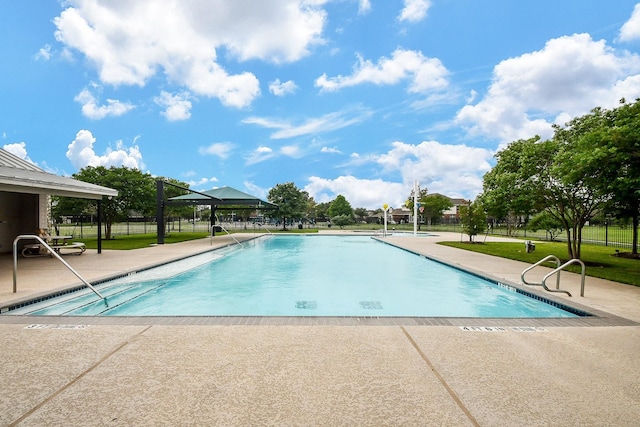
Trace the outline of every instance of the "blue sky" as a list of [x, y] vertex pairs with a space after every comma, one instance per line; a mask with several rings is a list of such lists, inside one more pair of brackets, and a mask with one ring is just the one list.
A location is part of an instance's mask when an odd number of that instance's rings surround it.
[[562, 124], [597, 107], [614, 108], [620, 98], [640, 99], [640, 4], [635, 1], [569, 0], [247, 0], [120, 1], [86, 0], [28, 2], [14, 0], [3, 3], [0, 31], [0, 146], [52, 173], [68, 176], [87, 166], [126, 166], [188, 182], [194, 189], [204, 190], [228, 185], [261, 197], [277, 183], [292, 182], [322, 203], [343, 194], [354, 207], [379, 208], [385, 203], [398, 208], [407, 198], [416, 180], [430, 192], [472, 199], [482, 191], [482, 177], [494, 163], [493, 154], [515, 139], [552, 135], [551, 124]]

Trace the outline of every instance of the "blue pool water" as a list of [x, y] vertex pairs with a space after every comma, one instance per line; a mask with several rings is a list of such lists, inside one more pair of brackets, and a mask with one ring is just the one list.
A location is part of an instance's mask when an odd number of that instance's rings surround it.
[[244, 249], [237, 248], [214, 251], [182, 261], [98, 285], [98, 290], [107, 297], [108, 307], [91, 292], [49, 300], [16, 310], [15, 314], [58, 315], [150, 316], [199, 316], [210, 315], [235, 316], [351, 316], [456, 317], [526, 318], [535, 317], [576, 317], [572, 313], [519, 293], [512, 289], [386, 244], [366, 236], [315, 236], [293, 235], [264, 237], [244, 243]]

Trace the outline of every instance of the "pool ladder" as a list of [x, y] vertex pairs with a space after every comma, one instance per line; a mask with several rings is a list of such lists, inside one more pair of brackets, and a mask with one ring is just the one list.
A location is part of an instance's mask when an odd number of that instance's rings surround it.
[[17, 244], [18, 240], [31, 239], [37, 240], [50, 254], [58, 259], [78, 278], [99, 297], [106, 302], [106, 297], [103, 296], [87, 281], [74, 269], [52, 248], [39, 236], [35, 235], [19, 235], [14, 239], [13, 246], [13, 293], [17, 293], [17, 261], [18, 257]]
[[[521, 277], [523, 284], [533, 286], [542, 286], [547, 292], [560, 292], [565, 293], [569, 296], [572, 296], [570, 292], [559, 288], [560, 282], [560, 274], [563, 269], [572, 264], [581, 264], [581, 287], [580, 296], [584, 298], [585, 274], [586, 268], [584, 263], [579, 259], [572, 259], [561, 265], [561, 262], [559, 258], [553, 255], [549, 255], [526, 269], [522, 272]], [[541, 283], [530, 283], [525, 280], [525, 274], [537, 266], [545, 262], [552, 260], [556, 262], [556, 268], [552, 271], [544, 276]], [[556, 289], [551, 289], [546, 286], [547, 279], [554, 275], [556, 273]]]

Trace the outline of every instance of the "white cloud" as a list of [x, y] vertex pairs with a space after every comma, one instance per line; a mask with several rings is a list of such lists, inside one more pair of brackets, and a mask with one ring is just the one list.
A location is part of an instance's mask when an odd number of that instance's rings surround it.
[[279, 129], [270, 135], [270, 139], [285, 139], [304, 135], [331, 132], [346, 127], [360, 123], [371, 117], [372, 112], [368, 110], [356, 109], [350, 109], [344, 111], [329, 113], [320, 117], [307, 119], [301, 124], [295, 125], [287, 121], [256, 117], [250, 117], [241, 121], [245, 124], [252, 124], [264, 127], [270, 129]]
[[370, 0], [359, 0], [358, 3], [358, 14], [364, 14], [368, 13], [371, 9], [371, 5]]
[[207, 178], [203, 177], [197, 181], [191, 180], [186, 183], [188, 183], [190, 188], [195, 188], [210, 189], [206, 187], [208, 187], [212, 184], [217, 183], [218, 179], [215, 177]]
[[214, 143], [206, 147], [200, 147], [198, 151], [202, 155], [213, 155], [218, 157], [224, 160], [228, 158], [235, 147], [235, 144], [228, 142], [217, 142], [219, 143]]
[[327, 179], [315, 176], [311, 176], [308, 183], [304, 188], [314, 199], [318, 203], [325, 203], [334, 200], [337, 195], [343, 195], [349, 202], [353, 208], [364, 207], [370, 209], [380, 209], [385, 202], [392, 206], [398, 207], [402, 204], [409, 193], [405, 191], [404, 185], [400, 183], [388, 182], [381, 179], [360, 179], [350, 175], [346, 176], [340, 176], [334, 179]]
[[427, 12], [431, 5], [431, 0], [404, 0], [404, 7], [401, 12], [398, 18], [401, 21], [407, 21], [413, 23], [418, 22], [422, 20], [427, 16]]
[[[427, 187], [429, 193], [440, 193], [450, 197], [461, 197], [473, 199], [482, 192], [482, 177], [491, 167], [490, 162], [494, 153], [489, 150], [461, 145], [450, 145], [432, 141], [424, 141], [416, 145], [395, 141], [387, 153], [380, 155], [375, 154], [363, 156], [356, 153], [351, 154], [351, 163], [359, 165], [370, 163], [376, 164], [382, 168], [381, 174], [400, 177], [400, 182], [392, 182], [381, 179], [362, 179], [352, 176], [342, 176], [335, 179], [327, 179], [316, 176], [309, 178], [309, 183], [305, 188], [319, 203], [333, 200], [338, 194], [344, 195], [354, 207], [364, 207], [375, 210], [386, 203], [394, 207], [402, 207], [413, 187], [413, 183], [416, 179], [422, 188]], [[452, 194], [452, 188], [457, 189]]]
[[296, 89], [298, 88], [296, 84], [291, 80], [283, 83], [278, 79], [277, 79], [269, 84], [269, 91], [275, 95], [281, 97], [286, 95], [295, 93]]
[[259, 163], [269, 159], [275, 157], [276, 155], [271, 148], [264, 146], [260, 146], [254, 150], [247, 156], [246, 161], [246, 165], [251, 165]]
[[294, 158], [298, 158], [302, 157], [304, 153], [302, 151], [299, 146], [295, 145], [287, 145], [289, 146], [284, 146], [280, 148], [280, 153], [288, 157]]
[[640, 39], [640, 2], [635, 7], [629, 20], [621, 27], [619, 36], [619, 40], [625, 42], [633, 41]]
[[244, 184], [247, 193], [266, 201], [269, 190], [262, 187], [257, 186], [256, 184], [250, 181], [245, 181]]
[[188, 0], [168, 3], [151, 0], [138, 0], [134, 2], [98, 2], [94, 0], [72, 0], [61, 14], [54, 19], [56, 39], [64, 45], [64, 50], [78, 52], [85, 56], [96, 68], [102, 83], [114, 85], [143, 85], [157, 74], [164, 74], [170, 83], [185, 87], [195, 94], [218, 98], [224, 105], [240, 108], [248, 106], [260, 94], [258, 78], [246, 71], [230, 75], [219, 61], [217, 50], [224, 49], [229, 59], [242, 61], [256, 59], [279, 63], [296, 61], [308, 54], [312, 46], [324, 42], [321, 36], [326, 20], [326, 13], [322, 8], [324, 1], [293, 0], [274, 0], [267, 2], [257, 2], [253, 0]]
[[18, 143], [5, 144], [2, 148], [8, 152], [18, 157], [31, 163], [36, 164], [36, 163], [32, 161], [28, 155], [25, 142], [16, 142]]
[[141, 170], [145, 167], [142, 159], [142, 155], [137, 145], [127, 148], [121, 141], [117, 141], [115, 150], [110, 148], [107, 149], [104, 155], [97, 155], [94, 149], [95, 138], [89, 130], [81, 130], [77, 132], [75, 139], [68, 145], [68, 150], [65, 155], [78, 170], [88, 166], [103, 166], [108, 167], [113, 166], [120, 167], [122, 166]]
[[337, 154], [341, 154], [341, 151], [335, 147], [329, 147], [325, 146], [320, 149], [321, 153]]
[[98, 120], [102, 119], [108, 116], [120, 116], [135, 108], [132, 104], [120, 102], [119, 100], [107, 99], [107, 105], [98, 105], [98, 101], [88, 88], [85, 88], [73, 99], [82, 105], [82, 114], [89, 119]]
[[[399, 142], [392, 143], [392, 149], [385, 154], [373, 157], [373, 161], [383, 167], [384, 171], [400, 173], [405, 183], [410, 186], [413, 181], [417, 180], [428, 187], [430, 192], [440, 192], [448, 196], [462, 196], [473, 198], [482, 191], [482, 176], [491, 169], [490, 161], [495, 153], [486, 149], [461, 145], [442, 144], [436, 141], [424, 141], [416, 145]], [[458, 188], [459, 194], [448, 194], [451, 188]]]
[[161, 113], [167, 120], [172, 121], [185, 120], [190, 118], [191, 114], [190, 112], [192, 105], [189, 94], [187, 92], [183, 92], [173, 95], [165, 91], [161, 91], [161, 95], [154, 98], [154, 102], [158, 105], [166, 109]]
[[35, 55], [35, 59], [40, 60], [48, 61], [51, 57], [52, 56], [51, 51], [51, 45], [47, 44], [46, 45], [39, 49], [38, 53]]
[[396, 49], [392, 54], [391, 58], [381, 57], [376, 65], [358, 55], [358, 63], [354, 66], [353, 73], [349, 76], [328, 77], [324, 74], [315, 80], [315, 85], [323, 91], [335, 91], [348, 87], [369, 83], [380, 85], [395, 85], [404, 80], [409, 80], [408, 92], [425, 94], [435, 90], [445, 89], [449, 85], [448, 78], [449, 72], [439, 59], [426, 57], [419, 51]]
[[503, 143], [539, 135], [544, 138], [552, 136], [551, 123], [565, 124], [560, 120], [585, 114], [595, 107], [612, 108], [617, 106], [619, 98], [636, 99], [640, 94], [640, 56], [626, 52], [617, 52], [606, 45], [605, 41], [593, 41], [588, 34], [577, 34], [550, 40], [542, 50], [502, 61], [494, 69], [494, 77], [488, 92], [480, 102], [474, 105], [467, 105], [458, 112], [456, 119], [458, 123], [466, 127], [470, 135], [480, 135], [500, 139]]

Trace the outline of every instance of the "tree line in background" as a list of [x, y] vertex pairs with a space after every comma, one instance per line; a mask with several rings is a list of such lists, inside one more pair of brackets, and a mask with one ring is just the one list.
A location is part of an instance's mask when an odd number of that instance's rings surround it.
[[[554, 126], [554, 136], [547, 141], [537, 137], [514, 141], [495, 155], [497, 163], [483, 178], [483, 192], [475, 200], [460, 207], [460, 222], [472, 242], [474, 236], [483, 233], [493, 222], [516, 228], [523, 223], [533, 231], [544, 229], [554, 236], [561, 232], [566, 233], [569, 258], [580, 258], [581, 230], [589, 220], [631, 219], [633, 231], [632, 253], [637, 255], [638, 225], [640, 214], [640, 100], [630, 104], [621, 99], [621, 106], [611, 110], [596, 108], [586, 115], [575, 118], [564, 126]], [[111, 237], [111, 224], [130, 218], [134, 213], [144, 217], [154, 217], [156, 208], [156, 180], [161, 179], [185, 188], [189, 184], [170, 178], [154, 177], [138, 170], [124, 167], [94, 167], [88, 166], [72, 176], [76, 179], [115, 189], [119, 192], [119, 196], [102, 200], [102, 212], [106, 239]], [[292, 182], [278, 184], [270, 189], [266, 200], [279, 206], [277, 211], [267, 212], [266, 216], [276, 219], [283, 229], [297, 222], [327, 221], [341, 227], [363, 220], [372, 213], [364, 208], [353, 208], [343, 195], [338, 195], [332, 202], [318, 203], [305, 191], [301, 190]], [[438, 220], [452, 206], [449, 198], [436, 194], [428, 194], [427, 188], [419, 190], [418, 199], [421, 218], [429, 225]], [[97, 214], [96, 202], [92, 200], [55, 197], [52, 210], [54, 217]], [[190, 218], [194, 210], [188, 206], [166, 206], [166, 217]], [[240, 218], [248, 219], [254, 212], [245, 206], [230, 206]], [[182, 196], [188, 191], [172, 186], [167, 186], [166, 197]], [[412, 212], [414, 200], [412, 190], [405, 205]], [[209, 210], [200, 213], [201, 219], [208, 219]], [[382, 216], [382, 208], [372, 214]]]
[[[104, 234], [106, 239], [110, 239], [112, 224], [136, 217], [145, 218], [154, 218], [156, 211], [156, 180], [162, 180], [175, 185], [165, 186], [165, 197], [170, 198], [189, 193], [181, 188], [188, 188], [188, 184], [171, 178], [153, 176], [135, 169], [119, 167], [88, 166], [72, 176], [76, 179], [115, 189], [119, 192], [119, 196], [102, 200], [102, 221], [105, 227]], [[354, 209], [343, 195], [339, 195], [331, 202], [318, 203], [305, 191], [301, 190], [292, 182], [276, 184], [268, 193], [267, 200], [279, 206], [278, 211], [268, 211], [265, 216], [274, 219], [283, 230], [295, 223], [314, 223], [318, 221], [327, 222], [341, 228], [359, 221], [364, 222], [373, 216], [378, 219], [383, 216], [382, 208], [372, 211], [362, 207]], [[97, 218], [97, 201], [64, 197], [54, 197], [52, 209], [55, 227], [62, 222], [63, 217], [71, 217], [78, 221], [88, 218]], [[429, 224], [441, 217], [443, 212], [451, 207], [450, 199], [440, 195], [429, 195], [424, 188], [419, 196], [423, 216]], [[168, 205], [165, 208], [165, 224], [171, 218], [192, 219], [194, 212], [193, 207]], [[244, 206], [225, 206], [225, 211], [233, 211], [235, 218], [247, 220], [256, 213], [254, 209]], [[207, 208], [198, 210], [198, 220], [210, 220], [211, 211]], [[413, 209], [413, 193], [408, 198], [406, 205], [409, 209]]]

